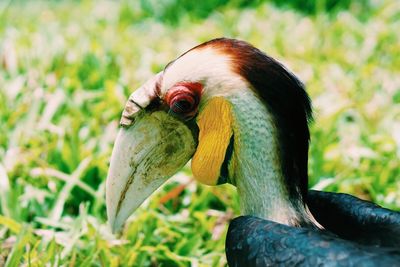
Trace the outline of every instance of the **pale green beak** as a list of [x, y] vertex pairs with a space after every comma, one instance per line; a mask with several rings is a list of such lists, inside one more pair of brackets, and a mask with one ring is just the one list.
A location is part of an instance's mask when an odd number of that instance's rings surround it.
[[195, 152], [196, 142], [197, 139], [189, 128], [185, 123], [163, 111], [148, 112], [141, 109], [136, 116], [134, 122], [130, 126], [120, 129], [113, 150], [106, 185], [106, 194], [107, 216], [113, 233], [120, 231], [126, 220], [144, 201], [147, 198], [169, 178], [185, 165]]

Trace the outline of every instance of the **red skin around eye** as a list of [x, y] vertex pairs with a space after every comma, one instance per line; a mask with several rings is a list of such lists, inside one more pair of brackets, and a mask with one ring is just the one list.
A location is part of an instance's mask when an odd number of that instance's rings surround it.
[[195, 82], [194, 83], [190, 82], [181, 82], [173, 86], [168, 92], [165, 98], [167, 105], [171, 107], [173, 106], [175, 102], [185, 100], [190, 103], [191, 103], [192, 109], [187, 112], [189, 113], [185, 115], [189, 116], [194, 115], [197, 111], [197, 109], [200, 99], [203, 87], [202, 84]]

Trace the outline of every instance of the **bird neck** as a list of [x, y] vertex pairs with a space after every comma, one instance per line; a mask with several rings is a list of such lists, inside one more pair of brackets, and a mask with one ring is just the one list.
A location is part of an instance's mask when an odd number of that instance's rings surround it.
[[240, 199], [241, 207], [241, 213], [244, 215], [251, 215], [274, 221], [283, 224], [295, 226], [301, 226], [317, 224], [302, 199], [299, 189], [297, 197], [289, 196], [288, 187], [285, 183], [284, 175], [282, 169], [277, 130], [274, 124], [273, 118], [268, 109], [263, 101], [259, 99], [253, 91], [249, 90], [244, 90], [235, 95], [231, 95], [228, 99], [232, 105], [234, 144], [234, 153], [229, 168], [232, 184], [236, 185]]

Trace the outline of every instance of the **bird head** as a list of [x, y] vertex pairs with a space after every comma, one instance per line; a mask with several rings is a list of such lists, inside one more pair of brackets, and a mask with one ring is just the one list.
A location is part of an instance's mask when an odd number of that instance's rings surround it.
[[[246, 42], [221, 37], [202, 44], [191, 49], [167, 65], [165, 69], [147, 82], [130, 96], [124, 109], [120, 123], [121, 127], [114, 145], [106, 185], [107, 213], [113, 232], [118, 231], [133, 211], [138, 208], [145, 199], [190, 160], [194, 179], [208, 185], [216, 185], [227, 182], [235, 185], [249, 172], [257, 173], [258, 166], [268, 165], [279, 169], [279, 175], [284, 193], [301, 199], [305, 194], [307, 186], [307, 159], [309, 135], [307, 123], [311, 116], [311, 109], [308, 97], [298, 79], [279, 63]], [[269, 153], [277, 156], [268, 158], [268, 163], [263, 155]], [[264, 138], [269, 138], [269, 143], [263, 144]]]

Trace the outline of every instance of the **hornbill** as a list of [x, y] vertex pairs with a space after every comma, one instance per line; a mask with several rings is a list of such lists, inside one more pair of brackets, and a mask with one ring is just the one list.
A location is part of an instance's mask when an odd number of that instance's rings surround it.
[[226, 253], [229, 266], [400, 266], [400, 213], [388, 210], [349, 195], [314, 191], [307, 191], [308, 176], [307, 172], [308, 150], [310, 137], [308, 124], [312, 116], [311, 103], [302, 83], [280, 63], [246, 42], [227, 38], [219, 38], [198, 45], [171, 62], [159, 73], [131, 95], [122, 114], [121, 125], [113, 150], [106, 185], [107, 215], [113, 232], [119, 231], [130, 214], [153, 192], [190, 160], [194, 178], [200, 182], [209, 185], [228, 183], [236, 186], [240, 198], [241, 216], [231, 221], [226, 238]]

